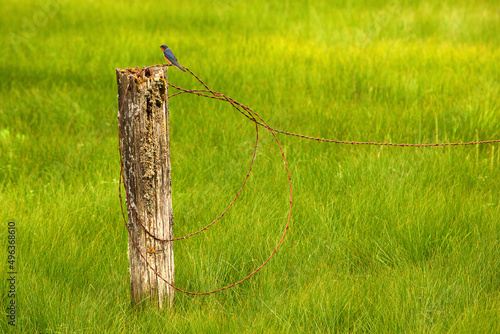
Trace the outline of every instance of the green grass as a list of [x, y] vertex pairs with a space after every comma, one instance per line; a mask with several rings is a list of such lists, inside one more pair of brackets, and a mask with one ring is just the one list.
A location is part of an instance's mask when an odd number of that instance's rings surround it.
[[[194, 297], [177, 293], [174, 310], [135, 310], [130, 305], [126, 230], [121, 217], [118, 196], [119, 167], [115, 68], [151, 65], [162, 61], [159, 44], [167, 43], [182, 63], [199, 75], [213, 88], [253, 108], [273, 127], [303, 134], [343, 140], [407, 142], [459, 142], [500, 138], [500, 18], [496, 1], [418, 1], [387, 4], [382, 1], [286, 1], [281, 4], [253, 1], [173, 1], [140, 4], [132, 1], [48, 1], [44, 12], [41, 2], [25, 0], [5, 3], [1, 23], [4, 51], [0, 59], [0, 241], [1, 245], [0, 288], [2, 310], [7, 306], [6, 253], [8, 220], [17, 222], [17, 332], [150, 333], [263, 332], [500, 333], [500, 145], [435, 148], [405, 148], [346, 146], [315, 142], [279, 135], [291, 170], [294, 198], [291, 226], [282, 248], [261, 272], [237, 288], [206, 297]], [[254, 126], [225, 104], [192, 96], [180, 96], [170, 100], [173, 192], [176, 237], [205, 226], [224, 209], [239, 188], [250, 162], [254, 140]], [[287, 177], [274, 139], [263, 128], [255, 168], [239, 200], [227, 216], [203, 234], [175, 244], [176, 284], [191, 291], [207, 291], [239, 280], [270, 255], [287, 221]], [[192, 77], [174, 69], [169, 70], [169, 81], [186, 88], [201, 88]], [[2, 311], [0, 332], [10, 330]]]

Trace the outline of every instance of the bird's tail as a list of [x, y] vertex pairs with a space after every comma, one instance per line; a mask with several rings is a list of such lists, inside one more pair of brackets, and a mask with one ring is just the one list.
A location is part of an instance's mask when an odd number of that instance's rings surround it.
[[180, 65], [178, 61], [174, 60], [176, 61], [171, 61], [172, 66], [173, 65], [179, 69], [184, 72], [187, 71], [183, 68], [184, 67]]

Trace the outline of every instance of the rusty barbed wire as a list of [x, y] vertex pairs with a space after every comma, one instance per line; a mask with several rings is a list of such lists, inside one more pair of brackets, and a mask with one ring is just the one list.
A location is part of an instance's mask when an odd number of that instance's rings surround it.
[[[429, 143], [423, 144], [405, 143], [373, 142], [346, 141], [316, 137], [299, 134], [297, 134], [267, 126], [254, 119], [253, 119], [242, 113], [245, 116], [260, 126], [270, 129], [274, 132], [281, 133], [289, 136], [293, 136], [305, 139], [339, 144], [360, 145], [386, 146], [405, 147], [425, 147], [448, 146], [454, 146], [475, 145], [484, 144], [499, 143], [500, 139], [482, 141], [464, 142], [438, 143]], [[182, 94], [187, 93], [209, 98], [231, 102], [245, 109], [250, 108], [243, 105], [231, 98], [223, 94], [215, 92], [215, 96], [203, 94], [203, 92], [213, 92], [208, 90], [199, 90], [201, 89], [190, 90], [179, 87], [168, 82], [168, 85], [180, 91], [171, 95], [170, 94], [169, 98]]]
[[[291, 218], [292, 202], [292, 192], [291, 177], [284, 153], [280, 143], [275, 134], [270, 130], [275, 139], [283, 157], [288, 177], [290, 193], [290, 199], [287, 223], [283, 233], [277, 245], [265, 261], [259, 266], [242, 279], [227, 286], [222, 287], [218, 289], [206, 292], [196, 292], [188, 291], [176, 286], [171, 282], [162, 277], [150, 263], [140, 249], [136, 242], [133, 238], [130, 230], [126, 222], [125, 214], [123, 208], [123, 199], [121, 195], [121, 183], [125, 184], [121, 147], [121, 140], [120, 127], [119, 129], [119, 139], [120, 161], [121, 166], [120, 171], [119, 195], [122, 214], [123, 219], [127, 229], [130, 239], [138, 252], [149, 268], [162, 280], [168, 285], [180, 292], [193, 295], [207, 295], [222, 291], [233, 287], [244, 282], [258, 272], [267, 264], [277, 251], [281, 245], [286, 235]], [[249, 113], [251, 119], [255, 119], [255, 115], [261, 120], [262, 124], [266, 125], [268, 129], [271, 129], [260, 116], [249, 108], [245, 107], [244, 109]], [[126, 96], [130, 88], [130, 82], [126, 89], [123, 100], [122, 105], [120, 109], [119, 118], [121, 117]], [[219, 219], [217, 219], [203, 229], [182, 238], [187, 238], [192, 235], [196, 234], [206, 229]], [[126, 196], [128, 207], [133, 208], [130, 202], [130, 197], [126, 191]], [[252, 161], [252, 165], [255, 158], [257, 147], [257, 142], [256, 144]], [[201, 82], [203, 82], [197, 76], [188, 69], [187, 69], [191, 74]], [[256, 123], [256, 137], [258, 142], [258, 127]], [[238, 103], [232, 104], [237, 110], [241, 112], [236, 105], [240, 105]], [[250, 173], [251, 167], [245, 180], [245, 183]], [[141, 223], [142, 228], [146, 230], [145, 226]], [[217, 93], [211, 91], [215, 97]], [[169, 241], [181, 240], [181, 238]], [[235, 198], [229, 207], [234, 203]], [[204, 83], [202, 84], [207, 88], [208, 88]], [[120, 118], [118, 123], [121, 124]], [[231, 102], [230, 100], [226, 100], [227, 102]], [[157, 238], [154, 239], [161, 241]]]
[[[394, 146], [399, 147], [430, 147], [447, 146], [474, 145], [496, 143], [500, 142], [500, 139], [470, 142], [446, 143], [413, 144], [405, 143], [373, 142], [344, 141], [303, 135], [273, 128], [268, 125], [261, 116], [249, 107], [242, 104], [226, 95], [212, 90], [195, 74], [189, 68], [183, 67], [206, 88], [204, 89], [185, 89], [167, 82], [167, 85], [178, 90], [178, 92], [168, 96], [167, 98], [171, 98], [186, 93], [227, 102], [245, 117], [255, 123], [256, 129], [256, 141], [250, 167], [245, 177], [244, 182], [227, 208], [214, 220], [203, 228], [197, 231], [181, 237], [170, 239], [160, 239], [153, 235], [144, 225], [139, 218], [137, 213], [130, 202], [130, 196], [126, 193], [127, 204], [146, 233], [158, 241], [165, 242], [171, 242], [188, 238], [206, 230], [216, 222], [223, 217], [239, 196], [251, 172], [255, 159], [259, 141], [258, 130], [259, 126], [263, 127], [270, 131], [276, 142], [280, 150], [284, 163], [288, 178], [289, 188], [289, 206], [287, 222], [277, 245], [265, 261], [242, 279], [231, 284], [208, 292], [196, 292], [188, 291], [178, 287], [161, 276], [149, 262], [133, 238], [130, 230], [127, 224], [123, 207], [123, 201], [121, 193], [121, 184], [125, 185], [121, 147], [121, 137], [119, 128], [120, 171], [119, 194], [122, 216], [130, 238], [136, 249], [149, 268], [155, 273], [157, 277], [176, 290], [187, 294], [196, 295], [208, 295], [228, 289], [232, 288], [242, 283], [251, 277], [263, 268], [275, 254], [282, 243], [289, 228], [293, 203], [293, 196], [290, 171], [288, 165], [283, 149], [276, 135], [278, 133], [316, 141], [340, 144], [359, 145]], [[130, 87], [130, 82], [126, 90], [120, 110], [119, 117], [121, 116], [125, 99]], [[166, 66], [168, 65], [153, 65], [153, 66], [145, 67], [140, 71], [143, 71], [154, 66]]]

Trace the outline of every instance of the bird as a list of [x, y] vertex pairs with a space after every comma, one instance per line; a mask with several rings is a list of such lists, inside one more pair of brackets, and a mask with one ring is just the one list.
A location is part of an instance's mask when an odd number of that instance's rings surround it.
[[159, 47], [162, 49], [164, 57], [167, 61], [167, 63], [173, 65], [178, 68], [182, 71], [184, 72], [186, 71], [179, 63], [177, 59], [174, 55], [171, 49], [167, 46], [163, 44]]

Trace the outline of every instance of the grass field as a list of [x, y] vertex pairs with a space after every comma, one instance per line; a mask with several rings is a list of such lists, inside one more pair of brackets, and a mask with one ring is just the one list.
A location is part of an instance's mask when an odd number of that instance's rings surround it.
[[[278, 4], [262, 1], [164, 1], [160, 2], [51, 0], [42, 2], [21, 0], [3, 3], [0, 96], [0, 265], [1, 333], [12, 330], [4, 311], [8, 305], [7, 222], [16, 221], [17, 309], [16, 328], [19, 333], [291, 333], [499, 333], [500, 325], [500, 145], [434, 148], [400, 148], [328, 144], [279, 135], [291, 170], [294, 204], [289, 232], [277, 254], [260, 273], [234, 289], [206, 297], [194, 297], [177, 293], [173, 310], [137, 310], [130, 307], [127, 237], [118, 199], [119, 160], [117, 132], [117, 94], [115, 69], [161, 63], [160, 43], [170, 46], [181, 63], [190, 68], [214, 88], [251, 107], [273, 127], [297, 133], [341, 140], [423, 143], [500, 139], [500, 7], [496, 1], [315, 1], [285, 1]], [[241, 184], [253, 154], [254, 126], [229, 106], [206, 99], [183, 95], [170, 100], [173, 195], [176, 237], [206, 225], [226, 207]], [[288, 199], [286, 174], [279, 150], [270, 134], [261, 128], [259, 150], [251, 178], [234, 208], [217, 224], [202, 234], [175, 244], [176, 284], [192, 291], [207, 291], [239, 280], [265, 260], [278, 241], [286, 223]], [[186, 88], [202, 88], [191, 76], [171, 68], [168, 81]]]

